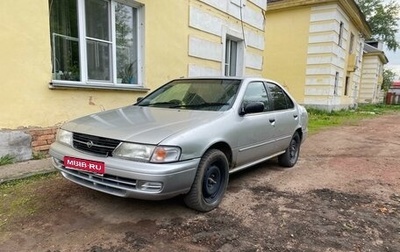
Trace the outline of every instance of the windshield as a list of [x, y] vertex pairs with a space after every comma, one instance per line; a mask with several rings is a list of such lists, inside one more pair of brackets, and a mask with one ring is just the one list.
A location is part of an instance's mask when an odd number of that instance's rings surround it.
[[198, 79], [190, 80], [185, 79], [181, 80], [176, 80], [166, 84], [152, 93], [136, 104], [139, 106], [145, 106], [182, 109], [215, 111], [224, 111], [229, 109], [233, 104], [241, 81], [232, 79], [227, 80], [213, 79]]

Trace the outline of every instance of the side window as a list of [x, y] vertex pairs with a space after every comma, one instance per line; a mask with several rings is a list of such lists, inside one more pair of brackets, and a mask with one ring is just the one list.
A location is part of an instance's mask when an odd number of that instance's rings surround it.
[[264, 111], [268, 111], [272, 109], [271, 108], [269, 98], [263, 82], [251, 82], [247, 87], [243, 100], [243, 104], [245, 104], [251, 102], [260, 102], [264, 104]]
[[291, 108], [295, 107], [293, 102], [285, 92], [278, 85], [271, 83], [267, 83], [268, 91], [270, 95], [273, 102], [273, 109], [276, 110], [282, 110]]

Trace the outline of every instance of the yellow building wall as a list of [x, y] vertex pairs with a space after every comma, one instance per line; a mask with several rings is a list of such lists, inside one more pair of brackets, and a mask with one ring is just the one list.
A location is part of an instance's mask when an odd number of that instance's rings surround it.
[[186, 1], [182, 3], [180, 0], [166, 1], [157, 1], [148, 0], [139, 2], [145, 3], [146, 27], [145, 49], [146, 47], [145, 71], [146, 87], [153, 89], [159, 86], [169, 80], [174, 78], [187, 77], [187, 63], [189, 58], [187, 53], [189, 29], [188, 25], [189, 13], [189, 5]]
[[[0, 50], [0, 74], [2, 78], [0, 96], [0, 129], [13, 129], [29, 127], [45, 127], [58, 125], [68, 120], [87, 114], [131, 104], [135, 102], [137, 97], [146, 95], [142, 92], [109, 90], [83, 89], [49, 89], [49, 83], [51, 79], [51, 57], [48, 1], [1, 0], [0, 5], [0, 39], [2, 43]], [[157, 1], [144, 0], [139, 1], [145, 5], [145, 71], [144, 82], [146, 88], [154, 89], [171, 78], [177, 78], [187, 75], [187, 39], [189, 31], [188, 24], [188, 5], [177, 0], [171, 1]]]
[[298, 9], [286, 10], [282, 12], [267, 12], [266, 25], [266, 35], [265, 64], [263, 72], [264, 77], [275, 80], [284, 86], [299, 103], [303, 103], [304, 99], [305, 79], [306, 72], [307, 54], [308, 41], [310, 17], [310, 7]]

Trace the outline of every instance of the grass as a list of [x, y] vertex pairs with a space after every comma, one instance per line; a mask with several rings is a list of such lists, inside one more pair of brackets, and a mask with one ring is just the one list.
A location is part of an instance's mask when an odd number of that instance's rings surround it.
[[32, 159], [36, 160], [40, 160], [48, 157], [48, 154], [44, 152], [40, 152], [41, 151], [37, 152], [33, 152], [32, 157]]
[[328, 112], [311, 108], [307, 108], [309, 115], [309, 130], [310, 134], [315, 133], [324, 128], [342, 125], [357, 125], [360, 120], [373, 117], [379, 115], [396, 112], [400, 112], [400, 105], [391, 105], [380, 104], [376, 105], [360, 105], [357, 109], [353, 110], [344, 110]]
[[9, 223], [19, 219], [24, 218], [31, 216], [39, 210], [40, 206], [40, 202], [41, 200], [39, 196], [37, 196], [36, 192], [43, 181], [55, 177], [59, 174], [55, 173], [50, 173], [37, 175], [27, 178], [9, 181], [4, 183], [0, 184], [0, 231], [9, 224]]
[[[4, 165], [11, 164], [15, 163], [15, 157], [9, 154], [0, 157], [0, 166]], [[43, 159], [48, 157], [47, 153], [43, 152], [35, 152], [33, 153], [32, 154], [32, 159], [34, 160], [38, 160]]]
[[2, 156], [0, 158], [0, 166], [14, 163], [15, 161], [15, 157], [11, 156], [13, 155], [6, 154], [8, 155]]

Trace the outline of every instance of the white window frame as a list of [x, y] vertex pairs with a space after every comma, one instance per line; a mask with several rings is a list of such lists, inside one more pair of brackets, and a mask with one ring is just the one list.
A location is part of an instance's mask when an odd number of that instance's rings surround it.
[[[225, 63], [224, 72], [225, 76], [232, 76], [236, 76], [237, 71], [238, 59], [238, 49], [239, 43], [236, 41], [229, 38], [226, 39], [225, 50]], [[237, 45], [236, 46], [235, 52], [233, 54], [233, 44]], [[234, 62], [235, 64], [235, 68], [233, 69], [233, 64], [230, 63]], [[232, 70], [234, 70], [234, 73], [233, 75], [231, 74]], [[232, 60], [232, 59], [235, 55], [235, 59]]]
[[[145, 80], [144, 75], [144, 48], [145, 28], [144, 24], [145, 20], [144, 11], [144, 5], [133, 1], [132, 3], [127, 4], [127, 1], [102, 0], [108, 2], [110, 10], [110, 23], [109, 23], [111, 35], [111, 66], [110, 66], [112, 73], [111, 81], [91, 80], [88, 79], [87, 59], [87, 42], [86, 27], [85, 4], [85, 0], [77, 0], [77, 10], [79, 37], [79, 47], [80, 81], [58, 80], [53, 79], [51, 82], [51, 87], [73, 87], [90, 88], [113, 89], [143, 89]], [[117, 83], [116, 39], [115, 22], [115, 4], [120, 3], [136, 9], [137, 11], [137, 68], [138, 74], [136, 83], [132, 84], [127, 84]]]
[[237, 49], [236, 68], [236, 72], [234, 76], [243, 76], [244, 72], [244, 67], [245, 57], [244, 59], [245, 45], [244, 40], [242, 34], [234, 31], [233, 31], [228, 30], [223, 33], [222, 39], [223, 47], [223, 53], [222, 66], [222, 70], [221, 74], [224, 76], [230, 76], [225, 74], [226, 61], [227, 53], [226, 48], [226, 44], [228, 40], [235, 41], [237, 44]]

